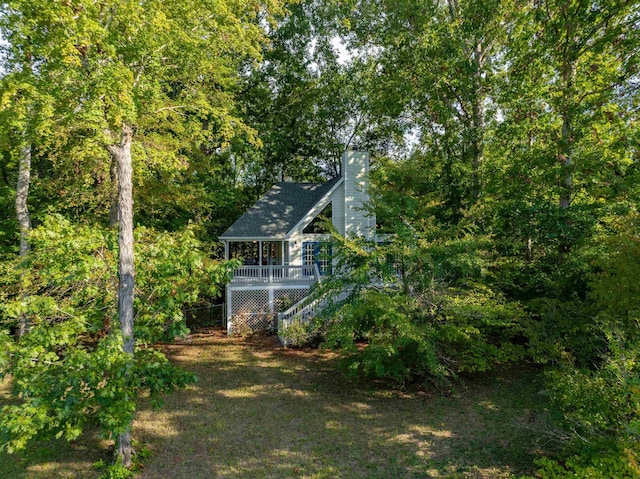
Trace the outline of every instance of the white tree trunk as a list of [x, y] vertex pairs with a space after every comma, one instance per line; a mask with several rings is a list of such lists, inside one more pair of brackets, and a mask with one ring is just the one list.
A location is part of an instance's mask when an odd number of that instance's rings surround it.
[[118, 182], [118, 166], [116, 158], [112, 155], [111, 159], [110, 172], [111, 185], [110, 200], [109, 227], [115, 228], [118, 224], [118, 207], [119, 203]]
[[[28, 237], [31, 227], [31, 222], [28, 207], [28, 196], [30, 184], [31, 160], [31, 146], [28, 142], [20, 149], [18, 176], [15, 207], [20, 230], [20, 236], [19, 255], [22, 257], [26, 255], [30, 248]], [[22, 337], [28, 331], [29, 327], [28, 321], [26, 316], [20, 315], [19, 320], [18, 337]]]
[[[121, 330], [124, 342], [123, 348], [125, 353], [134, 356], [134, 336], [133, 327], [134, 313], [133, 309], [134, 295], [134, 274], [133, 229], [133, 200], [131, 151], [132, 129], [124, 124], [121, 134], [121, 140], [118, 144], [110, 145], [108, 149], [117, 166], [118, 190], [119, 248], [119, 275], [118, 310]], [[125, 467], [130, 467], [132, 460], [131, 429], [131, 423], [125, 432], [119, 435], [116, 442], [116, 453]]]
[[30, 184], [31, 158], [31, 145], [28, 143], [21, 148], [19, 160], [19, 164], [18, 177], [15, 206], [20, 229], [20, 240], [19, 255], [22, 256], [26, 255], [29, 249], [28, 235], [31, 228], [30, 216], [27, 203]]
[[[573, 189], [573, 179], [572, 172], [573, 168], [574, 140], [573, 121], [575, 113], [575, 106], [576, 60], [571, 58], [565, 58], [563, 61], [562, 72], [563, 84], [561, 113], [562, 123], [561, 135], [559, 143], [559, 158], [561, 162], [561, 186], [559, 198], [559, 206], [562, 211], [568, 210], [571, 205]], [[570, 237], [563, 237], [559, 247], [560, 253], [568, 253], [571, 249], [571, 241]], [[564, 227], [566, 231], [571, 230], [571, 225], [568, 219], [564, 219]]]

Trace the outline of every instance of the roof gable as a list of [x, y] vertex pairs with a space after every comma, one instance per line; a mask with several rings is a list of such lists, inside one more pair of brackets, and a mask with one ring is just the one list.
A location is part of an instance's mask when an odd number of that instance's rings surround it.
[[220, 237], [221, 239], [238, 238], [252, 239], [257, 238], [284, 238], [313, 208], [342, 178], [338, 177], [324, 184], [311, 183], [277, 183], [268, 191], [228, 229]]

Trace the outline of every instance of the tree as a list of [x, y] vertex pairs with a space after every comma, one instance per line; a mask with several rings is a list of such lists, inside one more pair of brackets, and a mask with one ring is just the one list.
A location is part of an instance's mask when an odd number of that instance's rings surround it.
[[[123, 351], [133, 358], [135, 344], [133, 324], [134, 320], [134, 281], [135, 269], [134, 265], [133, 210], [133, 196], [131, 152], [132, 130], [126, 123], [122, 129], [122, 137], [119, 145], [111, 145], [107, 147], [117, 166], [118, 198], [117, 220], [119, 225], [118, 250], [118, 273], [119, 277], [118, 296], [118, 314], [123, 341]], [[132, 462], [132, 446], [131, 425], [119, 434], [116, 443], [116, 454], [125, 467], [130, 467]], [[128, 370], [126, 374], [132, 374]]]
[[[44, 146], [50, 138], [51, 116], [51, 100], [47, 93], [41, 88], [40, 79], [33, 71], [31, 45], [28, 41], [23, 44], [14, 45], [15, 70], [0, 79], [0, 118], [2, 119], [0, 131], [4, 152], [10, 164], [17, 163], [17, 175], [14, 203], [18, 227], [19, 246], [18, 255], [25, 258], [30, 248], [29, 237], [32, 222], [28, 204], [32, 169], [32, 156], [34, 148]], [[18, 330], [18, 336], [24, 335], [29, 327], [26, 318], [21, 318]]]
[[[138, 392], [148, 391], [156, 407], [161, 394], [191, 382], [193, 376], [170, 365], [166, 357], [152, 346], [160, 340], [168, 341], [185, 332], [182, 308], [197, 301], [200, 294], [216, 295], [233, 267], [208, 260], [192, 229], [176, 233], [160, 233], [141, 227], [135, 231], [136, 261], [135, 338], [146, 345], [132, 356], [124, 350], [118, 330], [118, 233], [111, 228], [74, 224], [58, 215], [50, 215], [31, 234], [34, 248], [27, 258], [4, 263], [0, 272], [1, 293], [2, 345], [0, 359], [0, 376], [11, 375], [15, 392], [21, 394], [21, 398], [3, 409], [0, 419], [0, 434], [3, 449], [14, 451], [25, 447], [32, 438], [49, 435], [74, 440], [90, 424], [98, 425], [100, 434], [108, 438], [127, 431], [134, 413]], [[30, 332], [17, 341], [4, 332], [22, 314], [32, 319]], [[25, 276], [28, 286], [26, 299], [20, 276]]]
[[[140, 167], [145, 161], [162, 168], [175, 168], [185, 161], [184, 153], [189, 145], [202, 143], [212, 136], [226, 142], [243, 128], [242, 123], [234, 114], [233, 87], [238, 78], [239, 68], [244, 59], [258, 59], [263, 35], [261, 25], [280, 4], [275, 0], [265, 4], [250, 0], [223, 4], [197, 0], [186, 2], [116, 0], [103, 2], [77, 1], [54, 4], [40, 0], [12, 0], [6, 5], [3, 18], [8, 40], [14, 45], [28, 38], [32, 46], [33, 60], [55, 99], [56, 114], [72, 136], [87, 135], [85, 142], [99, 145], [110, 161], [104, 161], [105, 165], [115, 164], [117, 173], [119, 236], [119, 314], [124, 352], [133, 359], [134, 351], [133, 174], [133, 150], [140, 154]], [[130, 425], [118, 425], [117, 455], [125, 466], [131, 465]], [[165, 149], [164, 139], [175, 149]], [[130, 372], [131, 364], [125, 364], [125, 370]]]
[[370, 70], [375, 79], [370, 82], [369, 100], [370, 118], [392, 118], [404, 134], [413, 139], [416, 154], [432, 172], [431, 187], [440, 192], [450, 220], [458, 221], [468, 207], [478, 202], [484, 191], [485, 146], [488, 121], [492, 116], [492, 96], [505, 38], [505, 25], [512, 14], [513, 5], [509, 2], [463, 0], [416, 2], [410, 0], [399, 2], [358, 2], [350, 19], [351, 45], [368, 53], [369, 61], [375, 66]]
[[[509, 48], [507, 52], [508, 66], [499, 101], [505, 120], [500, 127], [503, 133], [510, 131], [505, 140], [510, 143], [508, 154], [513, 161], [506, 163], [514, 175], [520, 176], [518, 186], [538, 196], [553, 197], [560, 210], [554, 234], [562, 238], [559, 247], [566, 253], [579, 236], [579, 220], [572, 217], [574, 209], [580, 215], [580, 209], [621, 190], [604, 186], [619, 183], [629, 166], [633, 150], [630, 142], [634, 114], [629, 107], [628, 98], [636, 88], [634, 79], [638, 71], [637, 47], [638, 41], [638, 11], [634, 1], [590, 2], [585, 1], [557, 2], [551, 1], [527, 2], [520, 9], [510, 32]], [[522, 196], [514, 191], [512, 197]]]
[[254, 184], [259, 195], [277, 181], [285, 180], [300, 181], [317, 181], [321, 178], [336, 176], [339, 172], [340, 158], [345, 148], [353, 148], [363, 136], [362, 103], [365, 96], [367, 77], [360, 64], [342, 61], [331, 40], [336, 36], [337, 30], [332, 21], [333, 12], [326, 2], [315, 0], [304, 0], [290, 5], [269, 36], [269, 47], [264, 56], [265, 61], [252, 70], [245, 82], [242, 103], [245, 121], [257, 131], [262, 145], [255, 147], [245, 142], [237, 145], [237, 156], [246, 170], [247, 183]]

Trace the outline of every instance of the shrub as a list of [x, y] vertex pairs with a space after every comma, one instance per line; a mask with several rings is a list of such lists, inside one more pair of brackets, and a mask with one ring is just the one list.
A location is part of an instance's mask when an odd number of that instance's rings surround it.
[[[325, 345], [342, 350], [345, 355], [345, 365], [351, 373], [367, 377], [390, 378], [400, 382], [423, 379], [429, 376], [444, 377], [446, 372], [439, 362], [433, 336], [433, 330], [426, 325], [420, 325], [414, 321], [416, 304], [404, 296], [390, 292], [366, 291], [343, 306], [336, 317], [329, 323]], [[361, 340], [366, 340], [367, 346], [363, 348], [358, 345]]]
[[637, 276], [640, 265], [640, 237], [637, 233], [640, 217], [636, 213], [618, 225], [618, 235], [606, 241], [607, 253], [597, 265], [601, 272], [591, 278], [591, 292], [589, 296], [593, 303], [590, 327], [598, 341], [597, 361], [582, 366], [569, 360], [548, 373], [548, 387], [553, 404], [561, 416], [561, 424], [572, 436], [562, 461], [543, 461], [539, 475], [544, 478], [574, 477], [587, 478], [634, 478], [640, 476], [638, 462], [640, 450], [640, 311], [637, 307], [640, 302], [640, 288]]
[[[481, 272], [484, 261], [478, 251], [480, 241], [443, 241], [435, 244], [423, 238], [396, 238], [388, 243], [381, 245], [350, 238], [337, 240], [336, 251], [341, 273], [322, 284], [317, 294], [324, 294], [328, 297], [343, 297], [346, 291], [350, 292], [346, 299], [328, 308], [320, 320], [326, 328], [326, 346], [343, 351], [347, 367], [352, 373], [370, 377], [383, 377], [402, 382], [432, 379], [438, 381], [455, 376], [461, 372], [484, 371], [522, 358], [526, 350], [522, 344], [524, 311], [517, 302], [509, 301], [502, 296], [472, 279]], [[448, 282], [452, 275], [457, 276], [457, 281]]]
[[313, 322], [304, 322], [300, 320], [294, 320], [285, 327], [282, 328], [279, 334], [287, 346], [297, 347], [301, 347], [312, 343], [317, 334], [313, 326]]

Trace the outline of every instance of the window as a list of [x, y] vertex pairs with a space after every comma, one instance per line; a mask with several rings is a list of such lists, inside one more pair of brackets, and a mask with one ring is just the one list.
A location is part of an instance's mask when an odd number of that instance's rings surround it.
[[331, 246], [326, 244], [322, 244], [319, 249], [319, 253], [317, 257], [317, 261], [319, 270], [322, 275], [329, 273], [331, 273], [332, 260], [331, 255]]
[[332, 223], [332, 203], [330, 202], [303, 230], [303, 234], [326, 234], [330, 232], [327, 225]]
[[303, 245], [303, 263], [306, 267], [317, 263], [320, 274], [324, 275], [331, 272], [332, 264], [331, 252], [331, 247], [329, 244], [325, 244], [318, 242], [305, 242]]
[[307, 266], [309, 265], [313, 265], [315, 261], [315, 250], [317, 243], [304, 243], [303, 256], [303, 264]]

